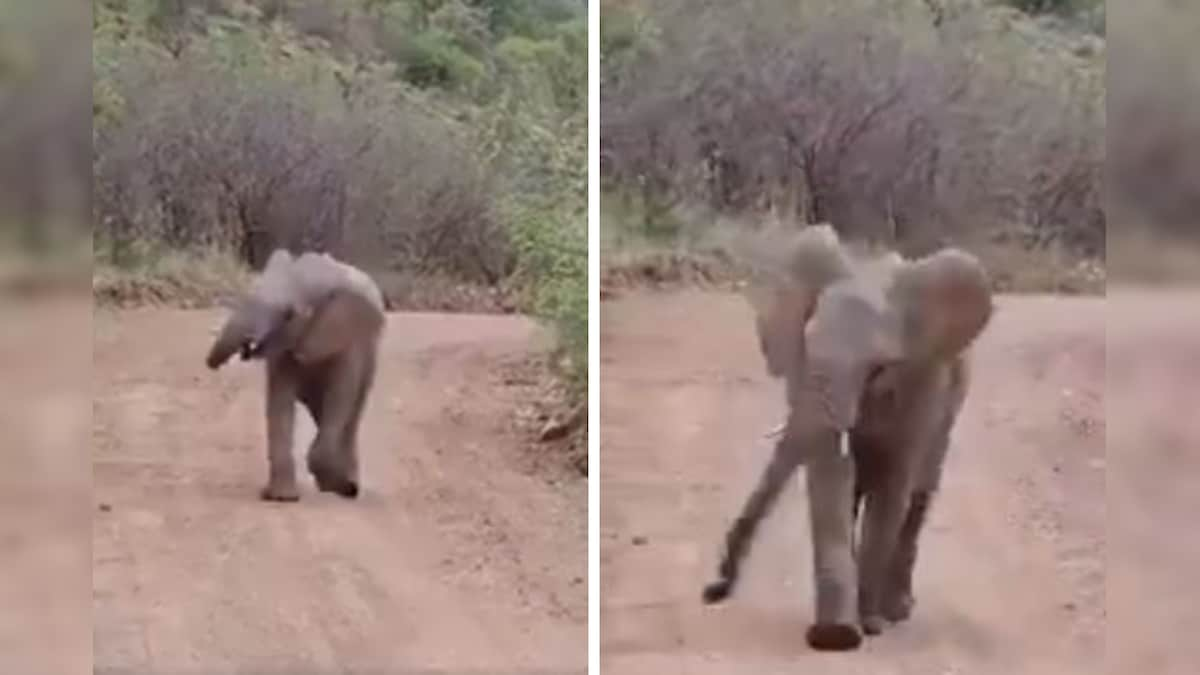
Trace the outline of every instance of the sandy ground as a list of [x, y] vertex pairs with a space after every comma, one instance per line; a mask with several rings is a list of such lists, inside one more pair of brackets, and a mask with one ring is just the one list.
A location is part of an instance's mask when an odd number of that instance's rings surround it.
[[[429, 315], [391, 315], [378, 380], [360, 432], [364, 492], [356, 502], [316, 492], [310, 477], [301, 472], [302, 500], [295, 504], [267, 504], [256, 499], [266, 471], [262, 368], [235, 362], [215, 374], [205, 369], [202, 359], [222, 312], [141, 311], [97, 314], [94, 339], [92, 619], [96, 672], [155, 672], [386, 673], [419, 672], [573, 673], [586, 668], [586, 484], [529, 467], [512, 424], [513, 394], [497, 368], [528, 353], [538, 336], [532, 323], [518, 318]], [[306, 416], [298, 415], [297, 456], [301, 457], [313, 430]]]
[[1110, 291], [1108, 305], [1107, 448], [1111, 469], [1107, 483], [1109, 552], [1107, 594], [1107, 647], [1111, 673], [1189, 675], [1200, 672], [1200, 523], [1200, 291]]
[[[738, 593], [721, 606], [705, 607], [699, 596], [715, 571], [723, 535], [767, 460], [771, 444], [762, 435], [783, 417], [781, 385], [768, 379], [756, 345], [748, 303], [736, 295], [691, 292], [674, 294], [634, 294], [601, 306], [601, 657], [604, 675], [676, 673], [969, 674], [1098, 673], [1106, 669], [1106, 482], [1112, 491], [1105, 449], [1105, 300], [1003, 296], [996, 317], [975, 350], [975, 385], [957, 429], [942, 490], [926, 528], [915, 580], [915, 616], [850, 654], [819, 654], [805, 646], [803, 635], [811, 617], [811, 563], [802, 480], [799, 476], [763, 527], [745, 567]], [[1124, 648], [1146, 650], [1111, 671], [1123, 673], [1196, 672], [1176, 667], [1170, 639], [1143, 624]], [[1149, 516], [1127, 523], [1140, 537], [1168, 537], [1200, 512], [1192, 507], [1166, 523]], [[1170, 592], [1143, 574], [1158, 564], [1167, 574], [1182, 574], [1183, 559], [1129, 560], [1141, 584], [1129, 593]], [[1127, 477], [1132, 490], [1140, 480], [1178, 482], [1182, 506], [1197, 504], [1185, 478], [1162, 471]], [[1133, 617], [1145, 616], [1146, 604], [1131, 596], [1123, 609]], [[1163, 383], [1146, 380], [1132, 396], [1163, 393]], [[1188, 397], [1178, 388], [1171, 395], [1178, 411]], [[1183, 544], [1194, 563], [1200, 542]], [[1173, 617], [1196, 611], [1178, 603]]]
[[0, 297], [0, 485], [0, 673], [27, 673], [31, 675], [81, 674], [91, 672], [92, 636], [89, 602], [91, 531], [91, 469], [88, 440], [91, 411], [89, 389], [91, 304], [80, 297], [29, 303]]

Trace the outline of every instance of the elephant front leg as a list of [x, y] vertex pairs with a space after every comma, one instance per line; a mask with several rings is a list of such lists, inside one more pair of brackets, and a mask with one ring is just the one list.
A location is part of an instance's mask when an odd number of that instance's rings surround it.
[[889, 585], [894, 557], [898, 549], [897, 545], [909, 508], [907, 483], [899, 476], [889, 476], [887, 481], [878, 489], [868, 494], [864, 516], [861, 549], [859, 559], [859, 612], [864, 632], [870, 635], [878, 634], [884, 629], [883, 599], [885, 590]]
[[912, 577], [918, 552], [919, 537], [933, 496], [931, 492], [919, 491], [913, 494], [891, 563], [883, 596], [881, 610], [884, 617], [890, 621], [899, 622], [908, 619], [915, 604], [912, 588]]
[[269, 474], [267, 484], [259, 493], [263, 500], [273, 501], [292, 502], [300, 499], [296, 480], [293, 451], [294, 417], [296, 393], [295, 377], [281, 364], [270, 364], [267, 373], [267, 425]]
[[806, 640], [812, 648], [820, 650], [851, 650], [859, 647], [862, 639], [857, 620], [857, 600], [858, 594], [855, 557], [853, 549], [853, 524], [855, 480], [854, 459], [853, 454], [842, 454], [833, 446], [810, 454], [806, 463], [814, 564], [816, 621], [807, 631]]

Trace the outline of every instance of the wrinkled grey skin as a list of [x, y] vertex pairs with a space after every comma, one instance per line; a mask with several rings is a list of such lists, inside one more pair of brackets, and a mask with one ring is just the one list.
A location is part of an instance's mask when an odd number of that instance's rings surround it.
[[[705, 602], [720, 602], [731, 594], [759, 522], [770, 512], [783, 486], [799, 466], [805, 464], [814, 558], [815, 620], [805, 637], [812, 648], [824, 650], [851, 650], [861, 645], [862, 633], [879, 634], [886, 622], [906, 620], [913, 608], [912, 579], [920, 531], [939, 480], [951, 432], [968, 387], [967, 349], [989, 322], [993, 309], [989, 280], [980, 263], [962, 251], [948, 248], [916, 261], [904, 261], [894, 254], [868, 262], [851, 262], [831, 227], [806, 228], [796, 247], [789, 281], [753, 301], [756, 307], [758, 335], [769, 373], [785, 379], [789, 414], [769, 465], [728, 533], [717, 580], [704, 589]], [[861, 512], [861, 532], [854, 536]]]
[[266, 405], [269, 475], [260, 497], [272, 501], [298, 501], [299, 495], [292, 452], [296, 401], [304, 405], [318, 429], [307, 454], [307, 465], [319, 489], [354, 499], [360, 490], [356, 432], [375, 376], [378, 344], [385, 321], [383, 297], [375, 283], [364, 273], [325, 254], [307, 253], [297, 257], [278, 249], [226, 322], [206, 357], [207, 367], [216, 370], [237, 352], [243, 360], [264, 360], [267, 379]]

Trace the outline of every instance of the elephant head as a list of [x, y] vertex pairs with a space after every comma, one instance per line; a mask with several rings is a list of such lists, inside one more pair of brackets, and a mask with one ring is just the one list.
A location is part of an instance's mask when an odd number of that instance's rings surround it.
[[378, 334], [384, 322], [384, 304], [380, 291], [365, 274], [324, 254], [306, 253], [296, 258], [285, 250], [276, 250], [250, 289], [238, 302], [209, 351], [205, 362], [210, 369], [218, 369], [235, 353], [240, 353], [242, 359], [271, 359], [288, 352], [301, 364], [318, 362], [347, 348], [353, 341]]
[[790, 408], [807, 422], [830, 431], [845, 432], [857, 425], [860, 405], [866, 394], [885, 391], [901, 367], [918, 370], [922, 365], [959, 355], [983, 330], [993, 311], [990, 283], [982, 266], [973, 256], [952, 247], [913, 261], [905, 261], [893, 254], [865, 264], [854, 265], [843, 251], [831, 226], [806, 228], [796, 245], [789, 282], [775, 289], [753, 295], [759, 344], [771, 376], [786, 378]]

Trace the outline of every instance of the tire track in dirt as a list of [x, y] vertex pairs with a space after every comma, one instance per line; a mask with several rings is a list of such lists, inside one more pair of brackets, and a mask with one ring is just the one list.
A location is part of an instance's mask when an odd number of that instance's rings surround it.
[[748, 303], [733, 294], [687, 293], [634, 295], [603, 305], [601, 391], [601, 642], [603, 671], [607, 674], [820, 672], [825, 673], [1092, 673], [1103, 669], [1105, 557], [1104, 300], [1001, 297], [995, 320], [975, 350], [975, 387], [957, 430], [944, 484], [926, 531], [916, 578], [918, 607], [911, 621], [867, 642], [864, 650], [849, 656], [809, 651], [802, 638], [811, 614], [810, 552], [802, 480], [788, 489], [757, 540], [737, 596], [721, 607], [703, 607], [699, 592], [714, 572], [722, 535], [767, 460], [771, 443], [762, 436], [784, 414], [781, 385], [768, 379], [757, 348]]
[[203, 355], [221, 313], [142, 311], [98, 315], [94, 352], [93, 461], [96, 502], [104, 505], [93, 520], [93, 608], [96, 669], [155, 671], [389, 672], [420, 669], [581, 672], [586, 668], [586, 488], [583, 482], [521, 470], [520, 439], [510, 424], [515, 395], [496, 380], [497, 365], [527, 355], [538, 337], [532, 323], [518, 318], [392, 314], [381, 353], [379, 377], [361, 429], [364, 494], [354, 502], [315, 492], [301, 458], [314, 429], [299, 413], [296, 446], [302, 489], [301, 503], [276, 505], [255, 498], [266, 471], [262, 367], [236, 363], [213, 375], [203, 367]]

